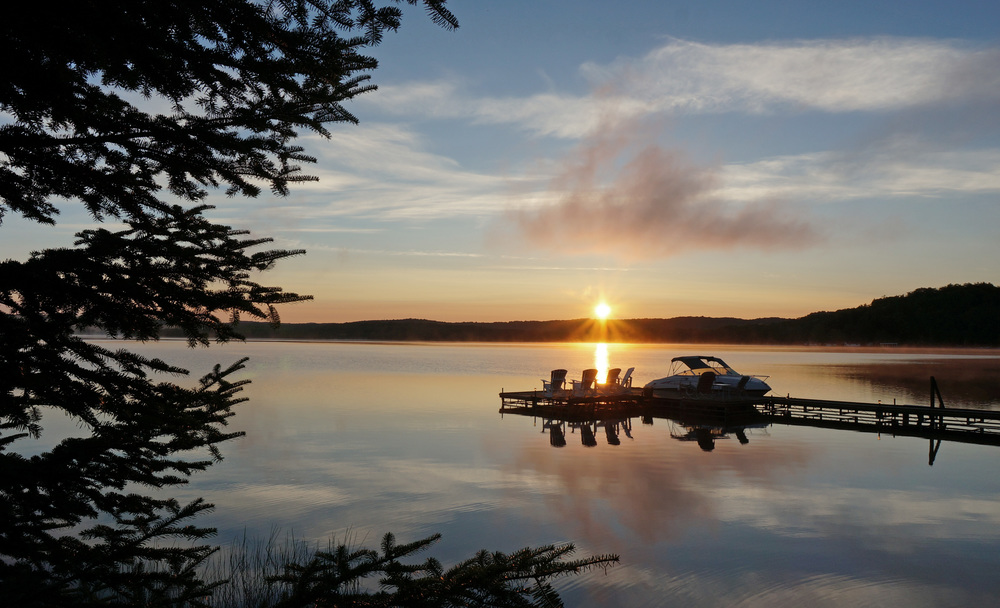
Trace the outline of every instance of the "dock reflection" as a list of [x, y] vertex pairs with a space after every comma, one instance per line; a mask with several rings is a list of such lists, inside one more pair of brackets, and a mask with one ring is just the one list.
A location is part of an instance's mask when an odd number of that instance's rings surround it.
[[622, 404], [616, 407], [564, 408], [505, 408], [501, 413], [533, 417], [540, 421], [541, 433], [548, 435], [550, 446], [558, 448], [565, 447], [578, 436], [581, 446], [592, 448], [602, 445], [613, 447], [621, 446], [624, 441], [635, 441], [632, 433], [634, 420], [638, 419], [640, 424], [649, 426], [661, 421], [669, 426], [671, 438], [684, 442], [693, 442], [704, 451], [714, 450], [716, 440], [735, 438], [740, 445], [751, 443], [747, 433], [762, 431], [772, 424], [763, 417], [749, 413], [735, 417], [731, 414], [722, 417], [709, 413], [699, 415], [688, 410], [678, 410], [667, 408], [651, 408], [647, 406]]
[[[691, 442], [707, 453], [713, 451], [720, 440], [734, 439], [741, 445], [749, 445], [751, 434], [764, 432], [773, 425], [802, 426], [885, 435], [927, 438], [929, 442], [928, 465], [933, 466], [943, 442], [967, 443], [1000, 446], [1000, 433], [992, 432], [992, 427], [982, 427], [983, 420], [969, 422], [964, 429], [941, 424], [905, 425], [895, 418], [880, 413], [867, 418], [852, 410], [849, 415], [813, 414], [789, 416], [785, 410], [776, 411], [747, 408], [738, 411], [722, 408], [697, 408], [688, 404], [674, 407], [641, 403], [612, 403], [581, 406], [545, 406], [505, 407], [501, 409], [501, 415], [529, 416], [541, 421], [542, 433], [548, 434], [550, 446], [564, 448], [578, 436], [581, 446], [593, 448], [603, 445], [612, 447], [621, 446], [624, 438], [632, 442], [633, 421], [638, 418], [642, 425], [652, 425], [658, 421], [669, 425], [671, 439], [683, 442]], [[965, 410], [939, 410], [935, 415], [956, 414]]]

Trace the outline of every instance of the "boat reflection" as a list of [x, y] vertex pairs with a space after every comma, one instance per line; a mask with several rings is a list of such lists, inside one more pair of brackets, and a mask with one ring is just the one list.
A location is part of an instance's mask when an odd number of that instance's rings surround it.
[[729, 439], [731, 435], [735, 437], [741, 445], [746, 445], [750, 442], [747, 433], [754, 430], [765, 429], [771, 425], [767, 423], [750, 424], [742, 426], [726, 427], [699, 425], [687, 425], [671, 420], [676, 429], [672, 428], [669, 436], [680, 441], [695, 441], [703, 451], [714, 451], [716, 440]]

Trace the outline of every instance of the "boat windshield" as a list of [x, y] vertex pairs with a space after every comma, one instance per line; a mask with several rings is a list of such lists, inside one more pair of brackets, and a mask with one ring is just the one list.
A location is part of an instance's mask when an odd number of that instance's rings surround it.
[[716, 373], [718, 375], [739, 376], [741, 375], [730, 367], [723, 361], [717, 357], [695, 356], [685, 356], [673, 359], [671, 368], [671, 375], [700, 375], [709, 371]]

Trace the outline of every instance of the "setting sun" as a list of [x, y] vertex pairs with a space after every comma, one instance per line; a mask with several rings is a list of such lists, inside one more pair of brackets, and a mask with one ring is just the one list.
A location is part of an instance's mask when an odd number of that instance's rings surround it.
[[602, 302], [596, 306], [594, 310], [595, 316], [599, 319], [604, 320], [608, 318], [611, 312], [610, 306]]

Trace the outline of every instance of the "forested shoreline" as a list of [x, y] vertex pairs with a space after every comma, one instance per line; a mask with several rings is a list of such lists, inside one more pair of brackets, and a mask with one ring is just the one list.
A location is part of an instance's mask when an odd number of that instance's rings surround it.
[[[422, 319], [377, 320], [343, 323], [282, 323], [277, 329], [264, 322], [242, 322], [236, 330], [250, 339], [408, 341], [546, 342], [578, 341], [583, 342], [783, 344], [835, 344], [1000, 347], [1000, 288], [986, 282], [919, 289], [904, 295], [879, 298], [866, 305], [829, 312], [815, 312], [800, 318], [762, 318], [756, 319], [689, 317], [609, 320], [605, 322], [590, 319], [494, 322], [445, 322]], [[165, 330], [164, 336], [172, 336], [175, 331]]]

